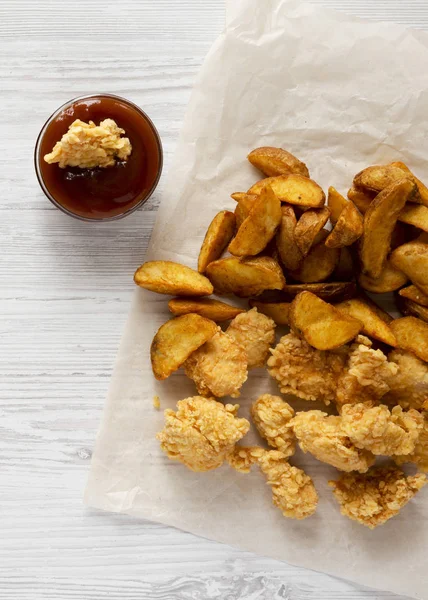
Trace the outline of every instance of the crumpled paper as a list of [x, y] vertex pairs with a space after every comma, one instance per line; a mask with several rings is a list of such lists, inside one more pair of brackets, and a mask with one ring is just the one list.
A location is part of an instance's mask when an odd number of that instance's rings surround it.
[[[227, 27], [211, 50], [196, 81], [150, 245], [148, 259], [170, 259], [195, 267], [199, 249], [208, 224], [219, 210], [236, 206], [229, 193], [246, 189], [261, 176], [244, 159], [251, 148], [263, 145], [283, 146], [306, 162], [314, 179], [326, 189], [330, 184], [345, 192], [356, 172], [368, 165], [402, 159], [423, 177], [428, 155], [426, 120], [428, 101], [428, 34], [389, 24], [368, 22], [292, 0], [228, 0]], [[285, 519], [271, 503], [271, 492], [259, 473], [237, 474], [226, 466], [207, 474], [196, 474], [164, 457], [154, 436], [163, 427], [163, 413], [152, 408], [153, 395], [159, 395], [162, 409], [174, 407], [177, 400], [196, 394], [193, 383], [180, 371], [164, 382], [155, 382], [150, 369], [149, 350], [154, 331], [168, 318], [167, 298], [137, 289], [120, 349], [94, 454], [86, 494], [87, 504], [109, 511], [124, 512], [167, 524], [237, 547], [349, 579], [362, 584], [420, 598], [428, 598], [426, 544], [428, 540], [428, 493], [424, 489], [398, 516], [373, 532], [341, 516], [327, 481], [337, 476], [335, 470], [299, 453], [293, 460], [313, 477], [321, 499], [316, 515], [300, 523]], [[247, 416], [249, 402], [262, 392], [279, 392], [264, 370], [255, 370], [242, 390], [240, 414]]]

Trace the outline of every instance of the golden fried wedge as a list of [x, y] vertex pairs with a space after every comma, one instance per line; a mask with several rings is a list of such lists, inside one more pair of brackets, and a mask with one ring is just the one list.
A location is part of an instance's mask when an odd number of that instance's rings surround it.
[[317, 235], [322, 230], [330, 215], [330, 210], [326, 207], [318, 209], [309, 209], [303, 213], [297, 223], [294, 233], [294, 239], [302, 255], [306, 256], [314, 242]]
[[398, 220], [404, 223], [412, 225], [428, 233], [428, 207], [426, 206], [409, 203], [402, 209], [399, 215]]
[[168, 306], [170, 312], [176, 316], [192, 313], [198, 314], [201, 316], [216, 322], [223, 322], [234, 318], [245, 310], [214, 299], [203, 298], [199, 299], [189, 298], [174, 298], [169, 301]]
[[282, 289], [285, 284], [285, 278], [281, 268], [275, 260], [269, 257], [244, 258], [230, 257], [211, 262], [207, 269], [207, 275], [218, 293], [223, 294], [228, 294], [232, 293], [240, 297], [245, 297], [256, 296], [269, 289], [278, 290]]
[[255, 200], [260, 196], [254, 195], [243, 194], [240, 200], [237, 201], [237, 205], [234, 212], [236, 221], [236, 230], [238, 230], [242, 224], [249, 215], [254, 205]]
[[283, 205], [281, 209], [282, 214], [279, 228], [276, 235], [276, 245], [280, 259], [285, 268], [292, 270], [298, 269], [303, 259], [303, 257], [297, 245], [294, 235], [297, 222], [293, 206]]
[[330, 248], [340, 248], [352, 245], [356, 241], [363, 235], [363, 219], [359, 211], [351, 201], [348, 201], [345, 207], [342, 211], [331, 233], [325, 241], [325, 245]]
[[425, 294], [414, 285], [409, 286], [404, 288], [399, 291], [399, 295], [412, 301], [424, 307], [428, 307], [428, 294]]
[[417, 241], [413, 241], [398, 247], [391, 253], [390, 260], [392, 265], [403, 272], [411, 281], [415, 285], [425, 294], [428, 295], [428, 244]]
[[292, 300], [299, 294], [304, 291], [308, 291], [322, 299], [329, 302], [342, 301], [352, 298], [356, 295], [357, 288], [355, 282], [333, 282], [331, 283], [318, 283], [296, 284], [285, 285], [282, 294], [288, 299]]
[[417, 178], [407, 166], [407, 165], [402, 162], [392, 162], [391, 166], [400, 168], [411, 175], [418, 188], [419, 193], [419, 197], [415, 197], [414, 201], [422, 204], [428, 207], [428, 188], [422, 181]]
[[234, 213], [225, 210], [218, 213], [214, 218], [209, 226], [200, 251], [198, 261], [198, 271], [201, 273], [205, 272], [207, 265], [214, 260], [218, 259], [232, 238], [235, 232], [236, 219]]
[[[378, 193], [382, 191], [405, 178], [411, 180], [413, 175], [396, 166], [389, 165], [379, 166], [377, 165], [366, 168], [355, 176], [353, 182], [355, 187], [372, 192]], [[416, 193], [414, 193], [414, 198], [416, 198]]]
[[[381, 341], [387, 344], [395, 347], [397, 344], [395, 337], [387, 321], [393, 319], [378, 307], [374, 308], [372, 304], [365, 301], [360, 298], [354, 298], [335, 305], [338, 310], [358, 320], [363, 324], [362, 333], [370, 337]], [[381, 317], [379, 313], [383, 313]]]
[[306, 165], [289, 152], [281, 148], [269, 147], [261, 147], [253, 150], [247, 157], [250, 163], [268, 177], [283, 175], [290, 173], [297, 173], [309, 178], [309, 172]]
[[330, 219], [333, 224], [336, 223], [339, 218], [341, 213], [345, 207], [348, 203], [346, 199], [332, 186], [330, 186], [328, 192], [327, 204], [330, 211]]
[[339, 347], [347, 343], [356, 337], [362, 328], [361, 322], [344, 314], [333, 306], [325, 302], [310, 292], [302, 292], [295, 298], [291, 304], [289, 314], [290, 326], [295, 333], [303, 335], [308, 343], [318, 350], [331, 350]]
[[428, 306], [423, 306], [407, 298], [397, 295], [396, 298], [397, 302], [397, 306], [401, 313], [407, 316], [413, 316], [418, 318], [427, 323], [428, 323]]
[[263, 314], [271, 318], [276, 324], [281, 325], [289, 325], [289, 311], [290, 303], [282, 302], [277, 303], [271, 302], [261, 302], [253, 300], [249, 300], [249, 304], [251, 308], [257, 308], [258, 312]]
[[205, 296], [213, 293], [213, 286], [207, 278], [194, 270], [184, 265], [169, 261], [150, 261], [145, 263], [137, 269], [134, 275], [134, 282], [139, 286], [158, 293], [172, 295], [197, 296]]
[[421, 320], [413, 316], [410, 316], [396, 319], [391, 323], [392, 330], [397, 340], [398, 347], [410, 351], [422, 360], [428, 363], [428, 324]]
[[359, 284], [363, 289], [372, 293], [385, 293], [392, 292], [400, 288], [407, 283], [408, 277], [401, 271], [392, 266], [389, 260], [387, 260], [381, 273], [380, 277], [375, 279], [361, 273], [358, 277]]
[[196, 314], [187, 314], [168, 321], [159, 328], [152, 342], [150, 350], [152, 369], [156, 379], [161, 380], [166, 379], [184, 363], [191, 354], [206, 342], [213, 337], [219, 328], [215, 322], [204, 318]]
[[291, 174], [289, 175], [271, 177], [261, 180], [252, 186], [248, 191], [249, 194], [260, 194], [262, 189], [267, 185], [271, 186], [273, 191], [280, 201], [307, 208], [318, 208], [323, 206], [325, 202], [325, 195], [321, 187], [315, 182], [308, 178], [298, 174]]
[[324, 281], [333, 273], [339, 261], [340, 255], [340, 250], [336, 248], [328, 248], [325, 244], [324, 239], [320, 242], [314, 244], [298, 269], [291, 272], [291, 276], [297, 281], [305, 283], [315, 283]]
[[236, 235], [229, 245], [228, 249], [230, 253], [236, 256], [254, 256], [262, 252], [273, 237], [281, 221], [281, 203], [275, 195], [270, 186], [266, 186], [255, 201], [251, 210], [248, 216], [239, 228]]
[[353, 186], [348, 191], [347, 196], [349, 200], [353, 202], [360, 212], [361, 214], [365, 214], [365, 213], [372, 202], [377, 193], [378, 192], [370, 192], [366, 190], [358, 189]]
[[380, 277], [391, 245], [391, 238], [399, 214], [408, 200], [415, 196], [416, 185], [408, 179], [402, 179], [388, 187], [378, 194], [364, 215], [364, 229], [359, 250], [360, 258], [362, 265], [362, 272], [370, 277], [375, 279]]
[[237, 202], [246, 201], [250, 202], [255, 200], [257, 198], [257, 194], [249, 194], [245, 192], [236, 192], [231, 194], [231, 198], [235, 200]]

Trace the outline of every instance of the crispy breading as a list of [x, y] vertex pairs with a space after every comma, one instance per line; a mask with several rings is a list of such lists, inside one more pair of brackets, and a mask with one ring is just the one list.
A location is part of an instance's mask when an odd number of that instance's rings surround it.
[[191, 354], [184, 364], [186, 375], [194, 381], [199, 394], [206, 396], [224, 397], [229, 395], [234, 398], [240, 395], [239, 391], [248, 376], [247, 367], [247, 357], [245, 349], [236, 341], [224, 332], [219, 331], [207, 342], [197, 350]]
[[295, 437], [291, 428], [287, 427], [290, 420], [294, 417], [295, 413], [292, 407], [278, 396], [268, 394], [264, 394], [257, 399], [253, 404], [251, 408], [251, 415], [254, 423], [260, 435], [267, 441], [268, 445], [282, 452], [284, 456], [289, 457], [293, 455], [295, 451]]
[[389, 391], [388, 379], [398, 371], [398, 367], [393, 363], [389, 363], [387, 358], [381, 350], [375, 350], [371, 349], [372, 343], [366, 336], [359, 335], [356, 339], [355, 343], [351, 345], [348, 361], [344, 370], [337, 383], [337, 395], [336, 400], [339, 410], [342, 405], [350, 403], [354, 404], [364, 402], [371, 401], [375, 403]]
[[267, 451], [265, 449], [258, 446], [243, 446], [237, 445], [232, 452], [228, 455], [227, 460], [230, 466], [239, 472], [244, 473], [249, 473], [252, 465], [257, 464], [262, 455]]
[[170, 459], [180, 461], [193, 471], [207, 471], [219, 467], [233, 450], [236, 443], [248, 432], [250, 425], [246, 419], [236, 417], [238, 405], [225, 405], [215, 400], [197, 396], [184, 399], [177, 403], [177, 411], [169, 409], [164, 411], [165, 419], [165, 428], [156, 435], [161, 444], [161, 448]]
[[238, 342], [245, 350], [247, 354], [248, 365], [248, 369], [264, 366], [268, 357], [270, 348], [273, 344], [275, 340], [275, 322], [267, 316], [258, 312], [256, 307], [248, 311], [240, 314], [235, 317], [230, 324], [226, 332], [230, 336]]
[[384, 523], [389, 519], [395, 516], [400, 510], [427, 482], [426, 475], [419, 474], [408, 478], [400, 469], [392, 466], [385, 467], [375, 467], [365, 474], [350, 473], [344, 474], [336, 481], [330, 481], [329, 485], [334, 489], [333, 493], [340, 506], [342, 514], [372, 529]]
[[328, 414], [317, 409], [305, 412], [298, 412], [287, 426], [292, 427], [301, 448], [304, 452], [309, 452], [317, 459], [333, 466], [340, 470], [348, 472], [353, 471], [366, 472], [374, 462], [375, 458], [372, 453], [357, 448], [351, 441], [343, 429], [341, 417]]
[[272, 487], [272, 492], [273, 504], [279, 508], [285, 517], [296, 519], [303, 519], [309, 517], [315, 512], [318, 501], [318, 495], [312, 480], [304, 471], [295, 467], [290, 465], [280, 451], [270, 450], [272, 451], [265, 451], [258, 461], [261, 470], [267, 478], [267, 483]]
[[419, 469], [425, 472], [428, 472], [428, 414], [424, 412], [424, 417], [423, 426], [413, 452], [411, 454], [395, 457], [395, 461], [397, 464], [401, 464], [410, 462], [416, 464]]
[[394, 405], [398, 404], [404, 408], [413, 408], [418, 410], [422, 408], [423, 404], [428, 401], [428, 364], [424, 362], [411, 353], [404, 350], [393, 350], [388, 356], [389, 361], [398, 365], [398, 369], [396, 373], [387, 379], [390, 389], [383, 399], [386, 403]]
[[270, 351], [272, 355], [267, 362], [269, 374], [278, 381], [281, 392], [285, 394], [292, 394], [304, 400], [323, 400], [327, 405], [335, 400], [336, 394], [337, 379], [342, 370], [347, 358], [347, 347], [332, 351], [320, 351], [313, 348], [303, 339], [292, 332], [282, 337], [277, 346]]
[[400, 406], [395, 406], [391, 411], [384, 405], [369, 407], [363, 403], [343, 405], [341, 413], [343, 429], [350, 439], [358, 448], [368, 450], [374, 454], [390, 456], [399, 454], [408, 455], [414, 451], [416, 443], [423, 427], [423, 416], [417, 411], [412, 409], [405, 413]]

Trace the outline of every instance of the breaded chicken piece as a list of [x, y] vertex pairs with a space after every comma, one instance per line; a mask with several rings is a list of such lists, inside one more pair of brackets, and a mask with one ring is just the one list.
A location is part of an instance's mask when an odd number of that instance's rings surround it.
[[264, 394], [257, 399], [253, 404], [251, 408], [251, 415], [254, 423], [259, 433], [267, 442], [269, 446], [281, 451], [284, 456], [289, 457], [293, 455], [295, 451], [295, 437], [292, 429], [287, 426], [290, 421], [294, 416], [295, 412], [291, 406], [279, 397], [268, 394]]
[[393, 376], [389, 377], [388, 382], [390, 389], [383, 399], [386, 403], [393, 405], [398, 404], [404, 408], [413, 408], [418, 410], [422, 408], [425, 402], [428, 402], [428, 364], [409, 352], [397, 349], [392, 351], [388, 356], [388, 360], [398, 366], [398, 370]]
[[322, 400], [327, 404], [335, 400], [336, 394], [337, 380], [343, 368], [347, 358], [347, 346], [335, 351], [320, 351], [313, 348], [303, 339], [292, 332], [282, 337], [277, 346], [271, 350], [272, 356], [267, 360], [269, 374], [278, 382], [281, 392], [285, 394], [292, 394], [302, 399], [311, 401]]
[[358, 449], [351, 441], [343, 429], [341, 417], [328, 414], [317, 409], [305, 412], [298, 412], [287, 426], [292, 427], [301, 448], [305, 453], [309, 452], [317, 459], [333, 466], [340, 470], [348, 472], [353, 471], [366, 472], [375, 461], [375, 457], [368, 451]]
[[267, 478], [267, 483], [271, 486], [272, 490], [273, 504], [279, 508], [285, 517], [296, 519], [303, 519], [309, 517], [315, 512], [318, 501], [318, 495], [312, 480], [304, 471], [289, 464], [282, 453], [278, 451], [267, 451], [259, 458], [258, 463], [262, 472]]
[[231, 322], [226, 332], [230, 336], [238, 342], [245, 350], [247, 354], [248, 365], [248, 369], [264, 366], [268, 357], [270, 347], [274, 344], [275, 338], [275, 322], [264, 314], [258, 313], [257, 308], [254, 308], [249, 311], [237, 315]]
[[225, 405], [215, 400], [196, 396], [184, 399], [178, 402], [176, 412], [170, 409], [165, 410], [165, 428], [156, 435], [161, 444], [161, 448], [170, 459], [180, 461], [190, 469], [199, 472], [211, 470], [221, 466], [227, 457], [233, 450], [236, 443], [248, 432], [250, 425], [246, 419], [235, 417], [239, 405]]
[[398, 371], [398, 367], [393, 363], [389, 363], [386, 357], [381, 350], [375, 350], [371, 349], [372, 343], [366, 336], [359, 335], [356, 339], [355, 343], [351, 345], [348, 360], [345, 368], [337, 383], [337, 393], [336, 402], [339, 409], [345, 404], [351, 403], [353, 404], [370, 401], [377, 403], [390, 389], [388, 383], [389, 379]]
[[401, 464], [410, 462], [416, 464], [419, 469], [425, 472], [428, 472], [428, 414], [424, 412], [424, 417], [423, 426], [413, 452], [408, 455], [404, 455], [395, 457], [395, 461], [397, 464]]
[[400, 406], [394, 407], [391, 412], [386, 405], [370, 407], [362, 403], [353, 405], [349, 403], [341, 408], [342, 426], [344, 431], [357, 448], [368, 450], [376, 455], [409, 455], [414, 451], [416, 443], [422, 430], [424, 420], [422, 415], [417, 411], [412, 409], [405, 413]]
[[330, 481], [329, 485], [335, 489], [333, 493], [340, 505], [342, 514], [372, 529], [384, 523], [389, 519], [395, 516], [414, 496], [427, 482], [426, 475], [419, 474], [408, 478], [400, 469], [392, 466], [386, 467], [374, 467], [367, 473], [363, 475], [354, 473], [344, 474], [336, 481]]
[[228, 335], [219, 330], [213, 337], [197, 350], [191, 354], [184, 364], [185, 374], [195, 382], [199, 394], [206, 396], [224, 397], [229, 395], [234, 398], [239, 397], [241, 387], [248, 377], [247, 364], [247, 356], [244, 348]]
[[227, 456], [227, 461], [231, 467], [241, 473], [249, 473], [253, 464], [257, 464], [262, 455], [267, 451], [265, 449], [258, 446], [244, 446], [236, 445], [233, 451]]

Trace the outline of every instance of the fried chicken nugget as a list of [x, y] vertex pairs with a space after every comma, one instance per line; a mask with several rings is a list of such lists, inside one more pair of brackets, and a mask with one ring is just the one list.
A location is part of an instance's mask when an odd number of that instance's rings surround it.
[[259, 433], [267, 442], [269, 446], [281, 451], [285, 457], [289, 457], [293, 455], [295, 451], [295, 437], [292, 429], [287, 426], [290, 421], [294, 416], [295, 412], [291, 406], [279, 397], [268, 394], [264, 394], [257, 399], [253, 404], [251, 408], [251, 415], [254, 423]]
[[354, 405], [350, 404], [343, 406], [341, 414], [343, 430], [358, 449], [367, 449], [375, 455], [408, 455], [413, 452], [423, 427], [424, 420], [422, 415], [417, 411], [412, 409], [405, 413], [400, 406], [395, 406], [391, 411], [384, 405], [369, 407], [362, 403]]
[[411, 454], [394, 457], [397, 464], [401, 464], [410, 462], [416, 464], [419, 469], [425, 472], [428, 472], [428, 414], [424, 412], [424, 417], [423, 426], [418, 439], [415, 445], [414, 451]]
[[242, 346], [226, 333], [219, 331], [207, 342], [197, 350], [191, 354], [184, 364], [186, 375], [195, 382], [199, 394], [207, 396], [223, 397], [229, 395], [234, 398], [239, 397], [239, 391], [248, 376], [246, 351]]
[[337, 481], [330, 481], [329, 485], [333, 488], [334, 495], [340, 506], [342, 515], [346, 516], [372, 529], [384, 523], [398, 513], [402, 507], [406, 505], [427, 482], [426, 475], [420, 474], [407, 478], [399, 468], [391, 466], [384, 467], [374, 467], [367, 473], [363, 475], [354, 473], [343, 474]]
[[165, 428], [156, 435], [161, 444], [161, 448], [170, 459], [181, 462], [193, 471], [201, 472], [211, 470], [221, 466], [228, 456], [233, 450], [236, 443], [248, 432], [250, 425], [246, 419], [236, 417], [238, 405], [225, 405], [215, 400], [197, 396], [184, 399], [177, 403], [177, 411], [169, 409], [164, 412], [165, 418]]
[[404, 408], [412, 408], [419, 410], [423, 407], [424, 403], [428, 401], [428, 364], [424, 362], [411, 353], [404, 350], [393, 350], [388, 356], [388, 360], [398, 366], [397, 372], [393, 375], [389, 377], [388, 382], [390, 389], [383, 399], [387, 403], [393, 405], [398, 404]]
[[309, 452], [317, 459], [333, 466], [340, 470], [348, 472], [353, 471], [366, 472], [375, 460], [373, 454], [365, 450], [358, 449], [351, 441], [342, 428], [342, 420], [340, 416], [334, 416], [318, 410], [312, 410], [305, 412], [298, 412], [294, 418], [290, 421], [288, 426], [292, 427], [301, 448], [305, 453]]
[[323, 400], [326, 405], [335, 400], [337, 381], [347, 359], [347, 346], [335, 351], [320, 351], [313, 348], [303, 339], [292, 332], [282, 337], [275, 348], [270, 350], [272, 355], [267, 362], [269, 374], [278, 382], [281, 392], [285, 394], [292, 394], [302, 399], [311, 401]]
[[273, 344], [275, 340], [275, 322], [264, 314], [258, 313], [257, 308], [254, 308], [249, 311], [237, 315], [231, 322], [226, 332], [230, 336], [244, 348], [247, 354], [248, 365], [248, 369], [264, 366], [268, 357], [270, 348]]

